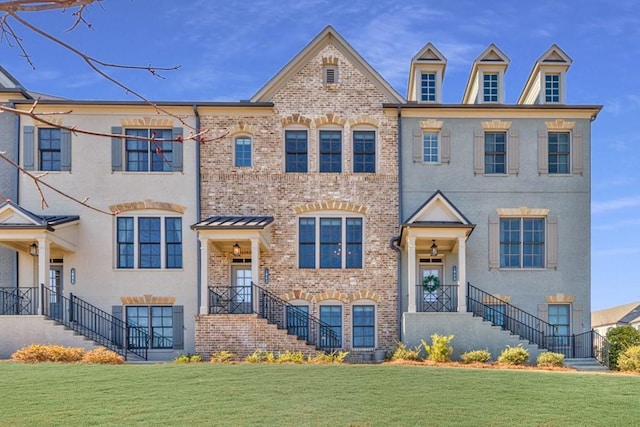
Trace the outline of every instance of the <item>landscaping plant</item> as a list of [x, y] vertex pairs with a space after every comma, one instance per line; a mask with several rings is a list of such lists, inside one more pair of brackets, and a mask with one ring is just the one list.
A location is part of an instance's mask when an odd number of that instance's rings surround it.
[[475, 363], [488, 363], [491, 359], [491, 353], [487, 350], [475, 350], [466, 352], [461, 355], [461, 361], [466, 364]]
[[529, 354], [527, 350], [520, 345], [519, 345], [515, 347], [508, 346], [501, 354], [498, 358], [498, 363], [506, 365], [525, 365], [529, 358]]
[[436, 333], [431, 336], [433, 344], [429, 345], [421, 338], [421, 343], [428, 355], [427, 359], [436, 362], [450, 362], [453, 351], [453, 347], [448, 344], [454, 339], [454, 335], [444, 336]]
[[609, 355], [610, 367], [613, 371], [618, 369], [618, 358], [620, 354], [630, 347], [637, 345], [640, 345], [640, 332], [631, 326], [621, 326], [613, 328], [607, 332], [606, 337], [610, 344]]

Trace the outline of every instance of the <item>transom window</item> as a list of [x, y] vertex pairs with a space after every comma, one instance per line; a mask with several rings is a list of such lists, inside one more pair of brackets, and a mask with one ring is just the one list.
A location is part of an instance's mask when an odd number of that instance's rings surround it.
[[485, 156], [484, 168], [486, 174], [502, 174], [506, 173], [506, 132], [486, 132], [484, 136], [485, 138]]
[[172, 129], [126, 129], [125, 134], [134, 138], [126, 138], [125, 143], [126, 171], [143, 172], [154, 171], [165, 172], [169, 172], [173, 170], [172, 163], [173, 157]]
[[355, 305], [352, 307], [353, 325], [353, 348], [371, 348], [375, 347], [375, 305]]
[[545, 103], [560, 103], [560, 87], [559, 89], [560, 81], [560, 74], [545, 74]]
[[308, 172], [308, 147], [307, 130], [287, 130], [285, 133], [285, 172]]
[[121, 269], [129, 269], [138, 268], [143, 269], [182, 268], [182, 219], [177, 217], [117, 217], [117, 267]]
[[498, 102], [498, 73], [483, 73], [483, 102]]
[[375, 173], [376, 169], [376, 154], [375, 131], [353, 131], [353, 163], [354, 173]]
[[500, 268], [543, 268], [545, 255], [545, 218], [536, 218], [517, 217], [513, 218], [500, 218]]
[[329, 269], [352, 268], [362, 268], [363, 260], [363, 219], [358, 217], [300, 217], [299, 222], [299, 268], [325, 268]]
[[423, 134], [423, 163], [435, 163], [439, 162], [439, 145], [438, 143], [439, 137], [438, 133], [430, 132]]
[[[338, 305], [321, 305], [319, 311], [320, 317], [320, 321], [326, 323], [330, 328], [336, 335], [338, 339], [338, 347], [342, 346], [342, 306]], [[321, 338], [320, 347], [327, 347], [333, 344], [330, 342], [323, 342], [322, 337]]]
[[[134, 326], [141, 329], [149, 335], [150, 340], [150, 348], [155, 349], [160, 349], [173, 348], [173, 308], [170, 306], [126, 306], [127, 324]], [[141, 344], [138, 336], [134, 333], [129, 333], [129, 346], [135, 348], [140, 348]]]
[[568, 132], [548, 132], [548, 173], [553, 174], [569, 174], [570, 143], [570, 136]]
[[235, 138], [235, 144], [234, 142], [235, 152], [235, 167], [251, 167], [252, 145], [252, 141], [250, 137], [244, 136]]
[[436, 73], [421, 73], [421, 101], [436, 101]]
[[320, 163], [319, 168], [319, 172], [340, 173], [342, 170], [342, 132], [338, 130], [321, 130], [319, 133], [320, 146], [319, 153]]
[[44, 171], [61, 171], [61, 133], [60, 129], [52, 128], [38, 128], [38, 134], [39, 170]]

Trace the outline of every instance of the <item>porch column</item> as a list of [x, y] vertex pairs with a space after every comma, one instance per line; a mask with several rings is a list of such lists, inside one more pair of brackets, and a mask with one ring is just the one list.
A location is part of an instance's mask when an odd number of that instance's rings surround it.
[[466, 312], [466, 286], [467, 282], [466, 273], [466, 238], [458, 238], [458, 306], [458, 312]]
[[[252, 281], [255, 285], [259, 285], [259, 268], [260, 264], [259, 253], [259, 242], [257, 238], [250, 239], [251, 245], [251, 273]], [[253, 298], [254, 311], [258, 313], [259, 305], [259, 298]]]
[[208, 284], [209, 255], [208, 247], [209, 245], [209, 239], [201, 239], [200, 258], [201, 256], [200, 270], [199, 274], [200, 274], [201, 297], [199, 313], [202, 315], [208, 314], [209, 297]]
[[408, 275], [407, 273], [408, 281], [408, 313], [416, 313], [416, 237], [408, 237]]
[[[37, 239], [38, 249], [38, 267], [37, 284], [40, 293], [40, 285], [42, 284], [49, 289], [50, 283], [49, 277], [50, 261], [50, 245], [47, 239], [40, 238]], [[40, 299], [39, 297], [38, 308], [38, 314], [42, 315], [43, 308], [40, 303]]]

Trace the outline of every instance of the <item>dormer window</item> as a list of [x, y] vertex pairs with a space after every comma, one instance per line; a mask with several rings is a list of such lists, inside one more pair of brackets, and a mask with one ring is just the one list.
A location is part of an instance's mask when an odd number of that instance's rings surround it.
[[560, 74], [545, 74], [545, 103], [560, 103]]
[[412, 58], [407, 96], [407, 100], [411, 102], [428, 103], [442, 103], [442, 86], [446, 65], [446, 58], [429, 42]]
[[478, 104], [487, 103], [500, 104], [504, 103], [505, 92], [504, 83], [504, 77], [510, 61], [508, 57], [495, 45], [491, 43], [476, 59], [473, 64], [472, 68], [463, 97], [462, 104]]
[[548, 104], [566, 104], [566, 73], [572, 63], [572, 59], [556, 45], [554, 44], [536, 61], [517, 103], [521, 105]]
[[421, 95], [420, 100], [426, 102], [436, 102], [436, 73], [430, 72], [423, 72], [421, 75]]
[[337, 67], [333, 66], [328, 66], [324, 68], [323, 76], [324, 84], [337, 84], [338, 82], [338, 71]]
[[497, 103], [499, 99], [498, 96], [498, 92], [499, 88], [498, 81], [499, 78], [498, 73], [484, 73], [483, 78], [483, 102], [490, 103]]

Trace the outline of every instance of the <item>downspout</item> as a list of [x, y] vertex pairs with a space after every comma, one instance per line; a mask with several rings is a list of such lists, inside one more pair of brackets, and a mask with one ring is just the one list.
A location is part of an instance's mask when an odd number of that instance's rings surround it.
[[[15, 133], [14, 142], [14, 148], [15, 158], [13, 159], [16, 164], [19, 164], [20, 154], [20, 122], [20, 115], [14, 113], [14, 135]], [[19, 194], [19, 169], [16, 168], [14, 172], [15, 175], [14, 180], [14, 186], [13, 199], [18, 206], [20, 201]], [[19, 287], [19, 252], [15, 250], [15, 256], [13, 278], [16, 287]], [[14, 102], [9, 102], [9, 108], [15, 108]]]
[[[201, 148], [200, 137], [198, 136], [195, 141], [196, 147], [195, 157], [196, 183], [196, 222], [200, 221], [201, 212], [200, 199], [201, 186], [200, 181], [200, 152]], [[201, 294], [201, 262], [202, 264], [201, 255], [201, 243], [198, 237], [197, 240], [196, 273], [197, 281], [196, 279], [197, 293], [197, 312], [199, 312], [199, 307], [201, 307], [201, 301], [203, 297]], [[196, 135], [200, 135], [200, 117], [197, 104], [192, 105], [195, 118], [195, 127]]]
[[[403, 211], [402, 207], [403, 199], [402, 195], [403, 191], [402, 178], [403, 174], [402, 147], [402, 123], [401, 119], [402, 115], [402, 107], [400, 104], [397, 108], [397, 122], [398, 144], [398, 227], [402, 223], [403, 219], [402, 215]], [[402, 284], [401, 275], [402, 271], [401, 266], [401, 250], [399, 246], [400, 240], [400, 236], [397, 236], [391, 239], [390, 244], [391, 248], [397, 252], [397, 325], [399, 325], [398, 332], [398, 341], [400, 341], [402, 337], [402, 300]]]

